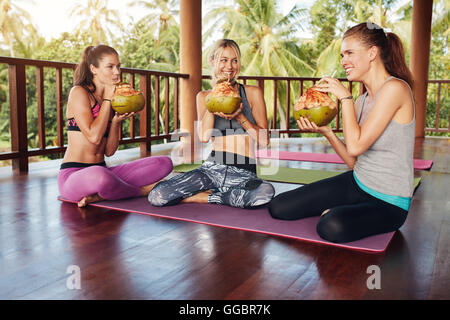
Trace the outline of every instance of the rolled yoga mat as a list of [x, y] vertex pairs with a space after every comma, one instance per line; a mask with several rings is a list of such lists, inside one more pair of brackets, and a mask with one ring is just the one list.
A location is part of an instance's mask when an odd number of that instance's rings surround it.
[[[304, 161], [311, 162], [334, 163], [343, 164], [344, 162], [340, 156], [336, 154], [313, 153], [301, 152], [285, 151], [277, 150], [261, 149], [257, 151], [256, 156], [259, 158], [275, 159], [284, 160]], [[414, 169], [419, 170], [430, 170], [434, 160], [414, 159], [413, 161]]]
[[[222, 205], [182, 203], [175, 206], [161, 207], [153, 207], [145, 197], [112, 201], [104, 201], [88, 204], [92, 206], [127, 212], [136, 213], [171, 219], [186, 221], [240, 230], [249, 231], [327, 245], [372, 253], [377, 253], [385, 251], [395, 232], [376, 235], [352, 242], [339, 244], [330, 242], [323, 239], [317, 234], [316, 229], [319, 217], [313, 217], [292, 221], [275, 220], [271, 217], [266, 207], [252, 210], [240, 209]], [[279, 181], [290, 177], [289, 181], [296, 180], [291, 178], [301, 176], [307, 171], [316, 171], [307, 179], [312, 180], [316, 179], [321, 175], [315, 170], [305, 170], [293, 168], [282, 168], [282, 174], [275, 175]], [[277, 193], [286, 191], [301, 186], [292, 184], [280, 183], [273, 183]], [[322, 171], [321, 179], [328, 177], [330, 172]], [[59, 200], [72, 203], [77, 203], [60, 197]], [[416, 187], [420, 179], [416, 183]]]

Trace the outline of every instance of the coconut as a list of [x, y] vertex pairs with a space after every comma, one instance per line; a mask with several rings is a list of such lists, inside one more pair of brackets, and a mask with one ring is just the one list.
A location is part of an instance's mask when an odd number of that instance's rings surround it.
[[217, 112], [221, 112], [227, 114], [231, 114], [235, 112], [238, 108], [241, 102], [241, 99], [238, 91], [233, 87], [233, 83], [231, 83], [225, 79], [221, 79], [223, 80], [218, 80], [215, 86], [211, 92], [205, 97], [206, 106], [209, 111], [213, 113]]
[[116, 85], [116, 90], [111, 101], [111, 105], [114, 110], [120, 114], [132, 112], [137, 112], [142, 110], [145, 106], [145, 99], [142, 93], [132, 88], [131, 85], [125, 82], [122, 82]]
[[298, 101], [294, 106], [294, 117], [297, 121], [301, 117], [307, 118], [309, 121], [314, 122], [318, 127], [327, 125], [334, 119], [338, 112], [337, 106], [335, 102], [328, 96], [328, 94], [317, 91], [313, 88], [310, 88], [302, 95]]

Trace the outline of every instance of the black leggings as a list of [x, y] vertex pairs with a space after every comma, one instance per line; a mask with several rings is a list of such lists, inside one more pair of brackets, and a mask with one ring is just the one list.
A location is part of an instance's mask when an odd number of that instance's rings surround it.
[[317, 225], [317, 233], [325, 240], [338, 243], [355, 241], [368, 236], [395, 231], [401, 227], [407, 218], [407, 211], [399, 207], [376, 198], [359, 188], [353, 176], [353, 171], [349, 171], [337, 176], [312, 183], [278, 195], [271, 202], [269, 208], [270, 213], [273, 218], [285, 220], [295, 220], [313, 216], [319, 216], [329, 208], [328, 212], [322, 215]]

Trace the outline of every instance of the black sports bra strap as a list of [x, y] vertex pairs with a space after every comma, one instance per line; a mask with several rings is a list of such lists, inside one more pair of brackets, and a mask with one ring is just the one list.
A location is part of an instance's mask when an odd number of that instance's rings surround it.
[[99, 103], [94, 94], [88, 87], [84, 86], [82, 86], [91, 96], [94, 100], [95, 102], [92, 108], [95, 107], [96, 104], [100, 104]]
[[91, 108], [95, 107], [95, 105], [99, 104], [99, 103], [96, 98], [94, 94], [91, 92], [90, 93], [93, 98], [95, 102], [93, 107]]

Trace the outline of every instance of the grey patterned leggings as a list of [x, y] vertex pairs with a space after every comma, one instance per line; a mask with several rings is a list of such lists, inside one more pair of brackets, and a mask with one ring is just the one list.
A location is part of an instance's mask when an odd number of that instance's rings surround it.
[[150, 203], [155, 206], [164, 206], [177, 204], [184, 199], [210, 189], [212, 193], [208, 197], [208, 203], [221, 204], [242, 208], [249, 208], [261, 206], [269, 203], [272, 199], [275, 193], [274, 187], [269, 183], [262, 180], [253, 172], [230, 165], [222, 164], [207, 160], [200, 167], [188, 172], [177, 175], [165, 181], [162, 181], [156, 185], [150, 193], [148, 197]]

